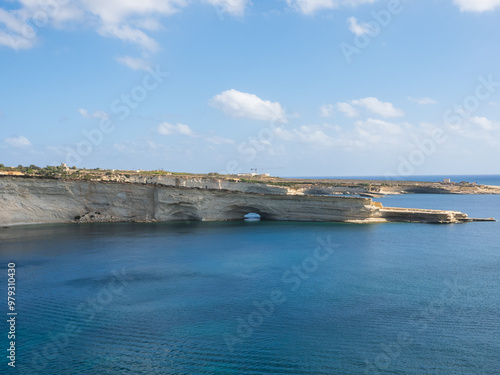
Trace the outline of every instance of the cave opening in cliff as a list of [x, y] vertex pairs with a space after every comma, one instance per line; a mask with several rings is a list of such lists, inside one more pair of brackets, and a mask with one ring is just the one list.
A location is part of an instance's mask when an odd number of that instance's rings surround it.
[[247, 221], [260, 221], [262, 216], [257, 213], [249, 213], [245, 215], [244, 216], [244, 220]]

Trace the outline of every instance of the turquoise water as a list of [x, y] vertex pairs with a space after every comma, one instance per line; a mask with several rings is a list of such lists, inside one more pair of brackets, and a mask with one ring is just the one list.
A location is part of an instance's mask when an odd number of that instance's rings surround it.
[[[17, 282], [16, 370], [9, 368], [5, 357], [0, 362], [0, 373], [43, 374], [459, 374], [497, 374], [500, 367], [500, 223], [488, 222], [453, 225], [397, 224], [358, 225], [323, 223], [234, 222], [230, 223], [191, 223], [44, 225], [0, 229], [1, 301], [6, 301], [7, 262], [16, 262]], [[480, 217], [500, 217], [500, 196], [407, 195], [381, 199], [383, 205], [455, 209]], [[6, 318], [2, 319], [1, 348], [8, 349]], [[6, 302], [0, 302], [2, 314], [7, 312]]]

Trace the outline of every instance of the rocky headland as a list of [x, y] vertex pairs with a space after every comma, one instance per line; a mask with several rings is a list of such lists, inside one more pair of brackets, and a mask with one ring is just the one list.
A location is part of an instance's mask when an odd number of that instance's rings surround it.
[[[20, 224], [47, 223], [128, 222], [176, 221], [181, 220], [211, 221], [242, 220], [247, 213], [257, 213], [264, 220], [340, 222], [357, 223], [400, 222], [457, 223], [488, 219], [472, 219], [462, 212], [452, 211], [394, 208], [387, 208], [367, 197], [362, 197], [358, 194], [381, 193], [373, 191], [373, 186], [360, 186], [366, 190], [354, 192], [355, 185], [337, 186], [326, 186], [307, 182], [307, 186], [286, 186], [259, 182], [241, 181], [209, 176], [191, 176], [137, 175], [103, 177], [96, 180], [84, 179], [45, 178], [21, 176], [0, 176], [0, 225], [4, 226]], [[392, 193], [409, 192], [399, 188]], [[295, 180], [284, 182], [296, 184]], [[343, 196], [348, 193], [357, 196]], [[349, 192], [341, 190], [348, 188]]]

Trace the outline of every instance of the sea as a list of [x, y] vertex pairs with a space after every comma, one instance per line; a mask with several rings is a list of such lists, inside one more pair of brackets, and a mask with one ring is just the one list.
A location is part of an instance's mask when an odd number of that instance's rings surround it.
[[[497, 375], [500, 371], [500, 222], [477, 222], [451, 225], [407, 223], [361, 224], [251, 221], [229, 222], [198, 222], [37, 225], [0, 228], [0, 350], [0, 374], [381, 374], [404, 375], [443, 374], [458, 375], [483, 374]], [[500, 217], [500, 195], [400, 195], [379, 199], [386, 206], [459, 210], [473, 217]], [[500, 176], [430, 176], [432, 182], [447, 178], [500, 186]], [[8, 269], [15, 269], [15, 304], [8, 310]]]

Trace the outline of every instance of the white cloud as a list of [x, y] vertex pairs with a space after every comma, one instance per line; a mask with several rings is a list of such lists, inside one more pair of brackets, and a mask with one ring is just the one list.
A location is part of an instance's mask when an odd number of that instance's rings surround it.
[[104, 25], [98, 29], [98, 33], [103, 36], [108, 37], [113, 37], [139, 46], [150, 52], [155, 52], [159, 50], [159, 46], [157, 42], [142, 31], [134, 28], [128, 25], [122, 25], [108, 24]]
[[326, 9], [333, 9], [338, 7], [337, 1], [333, 0], [287, 0], [288, 5], [294, 8], [307, 15], [310, 15], [314, 13], [319, 10]]
[[418, 98], [408, 97], [408, 99], [420, 105], [426, 105], [435, 104], [438, 103], [434, 100], [428, 97]]
[[130, 69], [137, 70], [141, 70], [148, 71], [151, 69], [150, 65], [146, 60], [138, 58], [134, 58], [129, 56], [122, 56], [116, 58], [117, 61], [130, 68]]
[[[137, 45], [149, 52], [155, 52], [159, 50], [159, 44], [145, 32], [161, 29], [160, 18], [170, 16], [180, 11], [193, 2], [186, 0], [94, 0], [50, 1], [46, 4], [39, 0], [18, 0], [19, 8], [10, 10], [0, 9], [0, 45], [6, 46], [16, 50], [33, 48], [37, 41], [37, 33], [39, 28], [48, 27], [63, 27], [69, 24], [72, 28], [77, 24], [94, 27], [99, 34], [105, 37], [116, 38]], [[246, 6], [250, 4], [250, 0], [202, 0], [213, 5], [222, 11], [234, 16], [243, 16]], [[35, 30], [31, 25], [37, 25]], [[129, 66], [135, 64], [125, 64]]]
[[454, 0], [454, 3], [459, 6], [462, 12], [466, 11], [477, 12], [491, 11], [500, 6], [500, 0]]
[[191, 137], [195, 137], [197, 136], [195, 132], [187, 125], [178, 123], [176, 125], [165, 122], [159, 125], [157, 130], [159, 134], [164, 135], [171, 135], [178, 134], [187, 136]]
[[214, 6], [219, 9], [224, 13], [230, 14], [234, 16], [242, 16], [244, 15], [247, 4], [251, 4], [249, 0], [203, 0], [206, 2]]
[[350, 103], [346, 102], [340, 102], [335, 105], [332, 104], [328, 105], [323, 105], [320, 109], [321, 117], [326, 118], [331, 117], [334, 113], [336, 108], [339, 112], [340, 112], [344, 114], [346, 117], [351, 118], [357, 117], [359, 114], [358, 112]]
[[364, 121], [357, 121], [356, 124], [357, 127], [364, 127], [362, 128], [373, 130], [378, 133], [397, 134], [401, 133], [402, 129], [400, 125], [382, 120], [370, 118]]
[[277, 138], [282, 140], [289, 141], [290, 141], [294, 139], [294, 135], [290, 131], [285, 129], [285, 128], [280, 127], [277, 127], [274, 129], [274, 133]]
[[334, 111], [334, 107], [331, 103], [330, 105], [324, 105], [320, 107], [320, 111], [321, 117], [325, 118], [330, 117], [333, 115]]
[[[494, 121], [485, 117], [475, 116], [471, 116], [458, 127], [454, 127], [449, 124], [444, 124], [444, 127], [447, 132], [447, 134], [452, 141], [450, 143], [456, 146], [462, 144], [460, 147], [466, 149], [472, 155], [483, 152], [489, 152], [486, 147], [489, 146], [495, 147], [495, 151], [497, 151], [500, 144], [500, 122]], [[470, 146], [474, 143], [472, 142], [478, 142], [472, 147]]]
[[4, 25], [4, 30], [0, 29], [0, 45], [5, 45], [15, 49], [27, 49], [36, 45], [37, 31], [28, 25], [32, 24], [39, 25], [43, 22], [38, 28], [49, 26], [62, 27], [70, 22], [73, 27], [78, 21], [83, 24], [95, 26], [98, 33], [103, 36], [115, 38], [138, 45], [148, 51], [153, 52], [159, 49], [157, 42], [140, 29], [151, 30], [157, 29], [159, 25], [155, 17], [168, 16], [177, 12], [188, 4], [187, 0], [145, 0], [141, 1], [129, 0], [91, 0], [55, 1], [45, 5], [38, 0], [19, 0], [21, 8], [7, 11], [0, 9], [0, 26]]
[[217, 95], [211, 100], [210, 104], [220, 110], [231, 116], [266, 121], [276, 121], [286, 123], [287, 121], [286, 114], [280, 103], [263, 100], [254, 94], [245, 93], [232, 89], [223, 92]]
[[475, 116], [470, 118], [470, 122], [474, 125], [478, 126], [484, 130], [488, 131], [495, 130], [499, 128], [498, 124], [496, 124], [492, 121], [485, 117], [481, 117]]
[[143, 18], [136, 20], [132, 20], [131, 19], [130, 24], [140, 29], [143, 29], [151, 31], [155, 31], [159, 30], [163, 27], [162, 26], [158, 19], [150, 17], [145, 17], [147, 18]]
[[[54, 1], [45, 4], [39, 0], [18, 0], [20, 8], [9, 10], [0, 9], [0, 46], [6, 46], [15, 50], [30, 49], [36, 45], [38, 29], [45, 27], [59, 27], [81, 25], [91, 25], [102, 37], [113, 38], [138, 46], [147, 53], [157, 52], [160, 48], [158, 42], [150, 36], [147, 32], [161, 29], [161, 24], [159, 19], [177, 13], [193, 2], [186, 0], [90, 0]], [[202, 0], [233, 16], [242, 16], [247, 5], [251, 4], [250, 0]], [[144, 70], [149, 66], [145, 61], [126, 56], [115, 59], [133, 70]], [[37, 25], [35, 30], [31, 25]]]
[[234, 140], [214, 135], [215, 136], [211, 136], [205, 137], [205, 140], [210, 143], [217, 145], [230, 144], [234, 144], [235, 142]]
[[86, 109], [80, 108], [78, 111], [82, 117], [86, 118], [87, 119], [99, 118], [100, 119], [108, 119], [110, 115], [105, 112], [101, 111], [96, 111], [93, 113], [88, 113], [90, 112]]
[[335, 9], [342, 6], [356, 6], [367, 3], [373, 3], [378, 0], [287, 0], [288, 5], [307, 15], [311, 15], [320, 10], [330, 10]]
[[144, 0], [140, 1], [132, 0], [80, 0], [88, 15], [97, 18], [98, 24], [97, 30], [99, 34], [105, 37], [117, 38], [123, 41], [132, 43], [141, 47], [148, 52], [155, 52], [159, 50], [159, 44], [142, 30], [155, 30], [160, 27], [155, 17], [169, 16], [178, 12], [188, 5], [187, 0]]
[[305, 125], [297, 129], [287, 130], [283, 128], [278, 127], [274, 129], [274, 133], [276, 138], [287, 141], [294, 141], [307, 144], [323, 147], [329, 147], [335, 145], [335, 140], [332, 136], [327, 135], [321, 127], [313, 125]]
[[375, 149], [382, 150], [389, 145], [393, 146], [395, 145], [402, 146], [406, 143], [407, 134], [403, 132], [402, 126], [398, 124], [393, 123], [382, 120], [369, 118], [369, 119], [355, 122], [354, 132], [343, 135], [345, 138], [353, 140], [355, 139], [359, 141], [361, 145]]
[[69, 21], [79, 20], [83, 18], [84, 14], [82, 10], [81, 0], [69, 1], [54, 1], [46, 4], [38, 0], [19, 0], [19, 8], [10, 10], [0, 9], [0, 45], [6, 46], [15, 50], [28, 49], [33, 48], [37, 42], [37, 35], [38, 29], [47, 26], [61, 27]]
[[370, 112], [380, 115], [384, 117], [399, 117], [404, 116], [404, 111], [394, 108], [393, 104], [389, 102], [383, 102], [376, 98], [372, 97], [368, 97], [362, 99], [350, 101], [352, 105], [354, 105], [366, 108]]
[[25, 15], [19, 11], [13, 11], [9, 12], [0, 8], [0, 26], [3, 26], [4, 30], [0, 30], [0, 45], [6, 46], [15, 50], [30, 49], [35, 45], [34, 30], [27, 22]]
[[337, 102], [337, 108], [340, 112], [344, 113], [347, 117], [351, 118], [359, 116], [357, 111], [351, 104], [343, 102], [339, 102], [338, 104]]
[[357, 19], [355, 17], [351, 17], [347, 19], [347, 21], [349, 25], [349, 30], [354, 33], [354, 34], [360, 36], [368, 33], [372, 30], [371, 29], [370, 25], [366, 23], [359, 23]]
[[329, 136], [321, 129], [317, 127], [311, 126], [301, 126], [299, 129], [294, 131], [298, 137], [301, 142], [305, 143], [312, 144], [325, 147], [332, 146], [334, 143], [334, 138]]
[[96, 15], [106, 24], [117, 24], [122, 23], [131, 17], [147, 17], [151, 15], [161, 15], [168, 16], [178, 12], [189, 3], [185, 0], [143, 0], [139, 1], [135, 0], [81, 0], [81, 2], [88, 11]]
[[[337, 110], [349, 118], [354, 118], [360, 116], [357, 107], [364, 108], [370, 112], [385, 117], [399, 117], [404, 116], [404, 112], [402, 110], [394, 108], [393, 104], [388, 102], [383, 102], [376, 98], [372, 97], [369, 97], [347, 102], [338, 102], [336, 105]], [[333, 113], [333, 105], [321, 107], [322, 113], [330, 115]], [[322, 117], [328, 117], [327, 115]]]
[[[5, 25], [6, 28], [14, 33], [20, 34], [27, 33], [33, 33], [33, 29], [26, 23], [19, 11], [14, 11], [8, 12], [5, 10], [0, 8], [0, 23]], [[28, 27], [28, 29], [24, 28]]]
[[31, 143], [26, 137], [22, 136], [17, 136], [19, 137], [13, 137], [4, 139], [4, 142], [13, 147], [28, 147], [32, 145]]
[[35, 44], [35, 39], [28, 39], [22, 36], [9, 33], [0, 30], [0, 46], [5, 46], [13, 49], [17, 51], [19, 50], [28, 49], [32, 48]]
[[339, 126], [327, 124], [319, 125], [308, 125], [293, 129], [286, 129], [283, 127], [278, 127], [274, 129], [274, 134], [276, 139], [288, 142], [294, 142], [316, 147], [339, 148], [350, 151], [359, 150], [364, 152], [368, 150], [372, 150], [378, 152], [383, 152], [387, 151], [387, 147], [403, 149], [408, 145], [409, 134], [415, 131], [410, 124], [406, 123], [401, 124], [377, 119], [370, 118], [360, 121], [355, 121], [351, 126]]
[[37, 27], [45, 27], [45, 23], [59, 27], [69, 21], [73, 21], [84, 16], [84, 0], [75, 0], [71, 1], [65, 0], [59, 0], [52, 2], [33, 0], [17, 0], [23, 7], [13, 12], [19, 12], [23, 17], [26, 20]]
[[205, 135], [198, 133], [194, 131], [187, 125], [179, 123], [173, 124], [166, 122], [164, 122], [158, 125], [157, 130], [158, 134], [167, 136], [174, 135], [183, 135], [189, 137], [194, 138], [216, 145], [222, 145], [233, 144], [236, 142], [234, 140], [212, 134], [213, 135]]
[[355, 121], [351, 125], [337, 126], [327, 124], [319, 125], [310, 125], [293, 128], [278, 127], [274, 129], [275, 141], [274, 146], [279, 147], [278, 141], [282, 141], [281, 146], [291, 149], [302, 148], [304, 156], [308, 153], [318, 156], [323, 152], [333, 153], [338, 152], [344, 155], [350, 152], [353, 156], [362, 154], [369, 158], [365, 162], [372, 161], [371, 157], [384, 157], [385, 162], [390, 161], [389, 154], [404, 155], [426, 140], [434, 137], [437, 130], [444, 131], [447, 138], [446, 144], [451, 145], [458, 150], [466, 150], [474, 155], [470, 146], [471, 142], [476, 142], [478, 146], [483, 148], [490, 147], [499, 148], [500, 122], [495, 122], [483, 117], [472, 117], [457, 131], [444, 129], [442, 125], [425, 123], [414, 125], [410, 123], [390, 121], [374, 118]]

